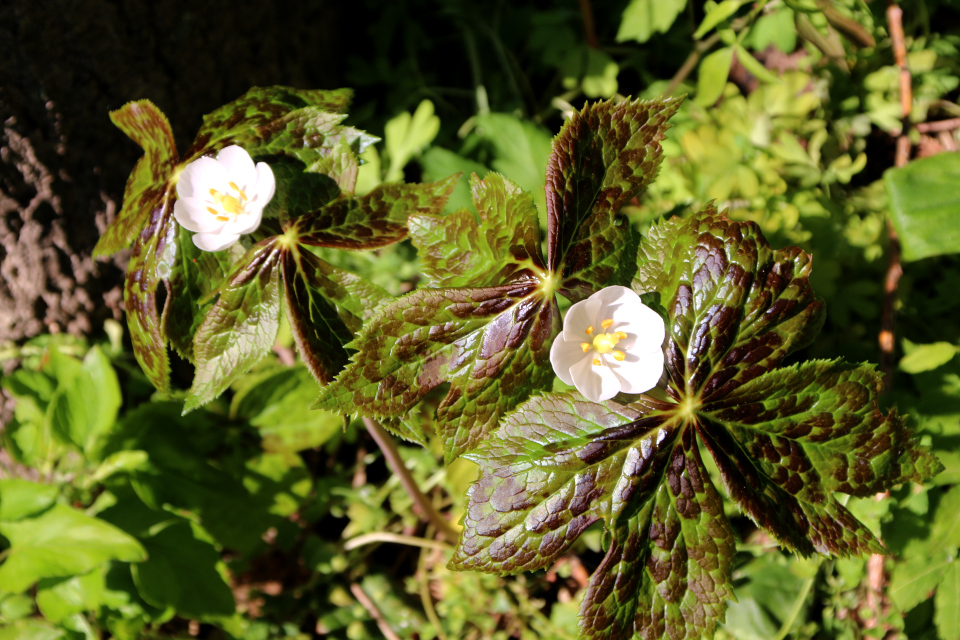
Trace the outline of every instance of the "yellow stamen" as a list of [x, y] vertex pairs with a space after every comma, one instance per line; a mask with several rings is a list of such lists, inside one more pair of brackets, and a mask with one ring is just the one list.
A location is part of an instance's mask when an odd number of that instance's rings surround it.
[[219, 191], [216, 190], [211, 188], [209, 191], [210, 195], [216, 200], [219, 201], [222, 197]]
[[586, 334], [591, 336], [594, 330], [594, 329], [592, 325], [590, 325], [585, 331]]
[[236, 215], [243, 213], [243, 205], [236, 197], [227, 195], [223, 197], [221, 204], [226, 212]]
[[625, 332], [621, 331], [617, 331], [614, 335], [616, 336], [618, 340], [622, 340], [627, 338], [628, 336]]
[[592, 363], [593, 363], [594, 366], [599, 366], [601, 365], [601, 361], [600, 360], [595, 358]]
[[613, 356], [616, 361], [621, 362], [625, 359], [625, 354], [621, 351], [617, 350], [612, 352]]
[[219, 211], [215, 209], [212, 207], [207, 207], [206, 210], [211, 214], [216, 216], [219, 215]]
[[603, 321], [602, 320], [601, 325], [603, 329], [606, 329], [611, 326], [614, 322], [612, 319], [607, 319]]
[[586, 342], [585, 342], [580, 345], [584, 353], [586, 353], [590, 348], [590, 344]]
[[593, 346], [597, 352], [603, 354], [611, 352], [617, 344], [618, 340], [614, 334], [601, 333], [596, 336], [593, 341]]
[[227, 222], [225, 221], [229, 221], [229, 217], [225, 216], [219, 216], [218, 214], [217, 219], [217, 220]]
[[243, 201], [244, 200], [245, 201], [249, 199], [247, 195], [244, 190], [240, 189], [238, 191]]
[[242, 190], [239, 187], [235, 182], [231, 181], [227, 183], [233, 190], [238, 192]]

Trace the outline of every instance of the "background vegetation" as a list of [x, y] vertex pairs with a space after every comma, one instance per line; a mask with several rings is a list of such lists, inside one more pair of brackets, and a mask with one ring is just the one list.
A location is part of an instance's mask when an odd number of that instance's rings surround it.
[[[902, 37], [882, 0], [771, 0], [766, 2], [655, 0], [604, 3], [407, 0], [365, 0], [359, 37], [340, 51], [344, 83], [357, 91], [350, 123], [384, 138], [365, 153], [358, 192], [387, 180], [437, 180], [457, 172], [502, 172], [541, 201], [546, 155], [564, 117], [589, 99], [688, 93], [664, 146], [667, 157], [658, 181], [628, 212], [641, 232], [662, 215], [681, 215], [714, 200], [735, 219], [756, 221], [775, 247], [796, 243], [815, 257], [814, 289], [827, 302], [827, 322], [819, 338], [800, 358], [843, 356], [854, 362], [882, 360], [890, 376], [885, 402], [898, 405], [947, 467], [928, 487], [907, 486], [875, 500], [852, 500], [846, 506], [881, 536], [891, 556], [843, 560], [802, 559], [784, 553], [735, 510], [727, 513], [738, 534], [736, 593], [720, 635], [741, 639], [905, 637], [951, 640], [960, 636], [960, 488], [960, 327], [957, 323], [960, 237], [956, 192], [960, 7], [953, 2], [917, 0], [902, 7]], [[47, 335], [4, 349], [3, 392], [16, 403], [4, 428], [0, 495], [0, 638], [380, 638], [574, 638], [581, 591], [602, 557], [600, 529], [590, 532], [551, 570], [508, 578], [448, 571], [449, 548], [421, 516], [361, 424], [306, 409], [317, 395], [316, 382], [294, 359], [289, 333], [283, 332], [271, 359], [234, 384], [231, 394], [181, 419], [182, 398], [160, 398], [139, 371], [119, 324], [109, 321], [89, 340]], [[425, 492], [456, 522], [477, 469], [464, 459], [444, 468], [438, 442], [427, 448], [401, 446], [400, 454]], [[331, 257], [397, 295], [418, 282], [416, 251], [407, 242], [367, 254]], [[447, 206], [450, 211], [470, 205], [464, 179]], [[173, 373], [180, 389], [190, 385], [191, 367], [182, 361]]]

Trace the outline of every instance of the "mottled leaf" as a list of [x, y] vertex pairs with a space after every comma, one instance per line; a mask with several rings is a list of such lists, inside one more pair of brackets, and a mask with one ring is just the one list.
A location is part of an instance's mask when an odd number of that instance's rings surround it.
[[193, 361], [193, 336], [214, 303], [213, 294], [231, 272], [233, 265], [243, 254], [243, 248], [237, 243], [225, 251], [213, 252], [203, 251], [196, 247], [191, 238], [193, 233], [179, 226], [178, 252], [167, 284], [169, 295], [161, 317], [161, 328], [171, 345], [185, 359]]
[[306, 245], [354, 250], [369, 250], [395, 243], [407, 236], [407, 217], [414, 214], [431, 214], [441, 210], [456, 182], [458, 175], [437, 182], [420, 184], [405, 184], [401, 183], [380, 185], [362, 198], [346, 195], [314, 211], [306, 212], [295, 220], [287, 235]]
[[409, 220], [411, 239], [419, 252], [421, 269], [435, 287], [475, 287], [499, 284], [523, 277], [534, 269], [546, 272], [541, 256], [537, 214], [532, 197], [498, 174], [490, 173], [482, 180], [474, 174], [470, 181], [473, 199], [480, 218], [479, 223], [473, 213], [464, 210], [444, 215], [412, 215]]
[[623, 256], [630, 256], [637, 237], [625, 217], [618, 214], [622, 206], [641, 193], [656, 175], [662, 158], [661, 142], [668, 127], [667, 121], [681, 105], [682, 97], [647, 101], [607, 101], [590, 104], [568, 121], [555, 139], [547, 167], [546, 196], [548, 215], [548, 266], [562, 275], [561, 291], [574, 302], [587, 297], [600, 288], [614, 284], [627, 285], [633, 274], [631, 261]]
[[531, 278], [519, 283], [484, 288], [420, 289], [382, 307], [366, 324], [353, 344], [359, 350], [339, 379], [323, 390], [317, 408], [389, 419], [404, 415], [429, 391], [445, 381], [452, 386], [437, 410], [437, 426], [448, 462], [476, 445], [498, 422], [501, 416], [535, 390], [549, 384], [554, 376], [549, 361], [549, 347], [560, 326], [556, 302], [545, 295], [538, 280]]
[[156, 292], [160, 283], [170, 277], [176, 263], [178, 239], [178, 227], [172, 218], [173, 203], [175, 196], [171, 188], [164, 196], [159, 206], [152, 211], [149, 221], [134, 242], [124, 281], [124, 303], [134, 354], [143, 371], [158, 390], [164, 393], [169, 392], [169, 359], [162, 327]]
[[389, 297], [387, 293], [372, 283], [323, 261], [304, 248], [296, 246], [283, 251], [283, 277], [290, 325], [302, 360], [321, 384], [329, 383], [348, 361], [348, 354], [344, 347], [362, 327], [363, 321], [375, 308]]
[[674, 218], [653, 226], [639, 249], [637, 277], [632, 287], [639, 293], [658, 291], [669, 315], [666, 366], [673, 397], [694, 393], [705, 401], [725, 396], [736, 387], [778, 366], [786, 356], [810, 343], [824, 322], [824, 305], [813, 293], [809, 280], [812, 263], [810, 256], [794, 246], [773, 251], [755, 224], [730, 221], [712, 206], [688, 219]]
[[170, 189], [168, 181], [178, 161], [172, 130], [166, 116], [147, 99], [128, 103], [120, 109], [110, 113], [111, 121], [134, 141], [144, 149], [144, 154], [138, 161], [130, 175], [125, 189], [121, 211], [104, 232], [94, 249], [94, 257], [109, 255], [126, 247], [135, 239], [156, 210], [164, 208]]
[[[253, 149], [271, 139], [271, 134], [287, 129], [291, 112], [307, 109], [312, 113], [340, 114], [346, 110], [352, 98], [352, 91], [348, 89], [327, 91], [317, 90], [303, 90], [281, 86], [254, 87], [238, 99], [219, 108], [203, 118], [203, 124], [185, 157], [189, 161], [232, 144], [243, 146], [253, 153]], [[299, 137], [301, 145], [322, 144], [323, 140], [310, 139], [315, 130], [311, 129], [298, 134], [293, 132], [289, 135]], [[317, 122], [304, 122], [308, 127], [324, 126]]]
[[220, 295], [194, 336], [195, 376], [184, 407], [184, 414], [215, 398], [239, 376], [244, 373], [268, 353], [275, 342], [279, 327], [280, 298], [279, 289], [279, 266], [281, 251], [275, 238], [260, 243], [248, 252], [221, 291]]

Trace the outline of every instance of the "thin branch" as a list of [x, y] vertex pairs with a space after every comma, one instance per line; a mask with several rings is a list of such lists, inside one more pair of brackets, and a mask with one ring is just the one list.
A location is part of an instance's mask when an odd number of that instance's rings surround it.
[[387, 532], [373, 532], [352, 538], [345, 543], [344, 550], [351, 550], [369, 544], [377, 542], [389, 542], [424, 548], [437, 549], [447, 551], [452, 550], [451, 545], [441, 541]]
[[586, 38], [588, 46], [594, 49], [599, 49], [599, 43], [596, 35], [594, 18], [590, 0], [579, 0], [579, 4]]
[[920, 133], [928, 133], [950, 131], [960, 128], [960, 117], [943, 120], [916, 124], [915, 127]]
[[445, 540], [452, 545], [458, 544], [459, 534], [449, 522], [436, 510], [431, 502], [421, 490], [400, 456], [395, 440], [373, 419], [364, 417], [363, 420], [369, 432], [383, 453], [386, 460], [393, 473], [397, 475], [414, 502], [415, 509], [419, 509], [420, 515], [425, 517], [442, 533]]
[[380, 611], [358, 583], [351, 583], [350, 588], [351, 592], [354, 596], [367, 611], [374, 620], [381, 632], [387, 640], [402, 640], [389, 625]]
[[672, 95], [680, 85], [696, 67], [703, 53], [710, 49], [715, 44], [721, 39], [719, 33], [715, 33], [704, 40], [697, 42], [694, 49], [671, 79], [663, 94], [666, 97]]

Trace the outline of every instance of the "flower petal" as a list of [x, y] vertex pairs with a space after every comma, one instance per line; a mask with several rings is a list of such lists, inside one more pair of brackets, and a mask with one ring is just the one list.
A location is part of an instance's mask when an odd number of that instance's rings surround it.
[[582, 360], [571, 368], [571, 372], [576, 388], [588, 399], [594, 402], [599, 402], [613, 397], [621, 390], [621, 382], [609, 367], [604, 365], [597, 366], [592, 363], [597, 356], [596, 352], [588, 352]]
[[598, 322], [598, 313], [602, 306], [602, 301], [594, 295], [571, 306], [564, 319], [563, 335], [570, 341], [583, 341], [587, 335], [586, 330], [593, 325], [596, 331], [600, 330]]
[[206, 209], [208, 205], [206, 201], [192, 197], [182, 197], [174, 203], [174, 216], [177, 222], [186, 229], [196, 232], [217, 233], [223, 228], [224, 222], [220, 221]]
[[257, 173], [253, 161], [248, 153], [241, 147], [234, 144], [223, 149], [218, 153], [217, 160], [225, 170], [229, 180], [234, 182], [243, 189], [253, 185], [257, 178]]
[[262, 218], [262, 209], [258, 207], [252, 207], [254, 208], [245, 215], [238, 216], [236, 221], [232, 225], [230, 229], [225, 229], [225, 231], [242, 235], [250, 233], [256, 229], [260, 225]]
[[642, 351], [647, 351], [661, 348], [666, 335], [665, 323], [661, 316], [642, 303], [638, 305], [628, 305], [617, 312], [616, 321], [610, 330], [626, 332], [629, 337], [621, 343], [623, 349], [628, 350], [638, 349]]
[[198, 233], [193, 236], [193, 241], [196, 246], [202, 250], [212, 252], [220, 251], [229, 247], [236, 243], [239, 239], [239, 235], [230, 234]]
[[566, 340], [562, 332], [555, 340], [551, 348], [550, 357], [551, 363], [556, 374], [565, 384], [574, 385], [571, 372], [571, 368], [584, 358], [584, 353], [580, 345], [580, 341], [574, 341]]
[[179, 174], [177, 185], [177, 193], [180, 198], [196, 197], [201, 198], [209, 198], [209, 189], [213, 188], [222, 191], [226, 188], [228, 179], [226, 171], [219, 162], [209, 157], [201, 157], [187, 165]]
[[261, 162], [256, 164], [256, 186], [250, 196], [261, 209], [267, 205], [275, 194], [275, 177], [270, 166], [265, 163]]
[[618, 362], [611, 358], [607, 358], [611, 370], [620, 382], [621, 390], [626, 393], [638, 394], [646, 392], [656, 386], [663, 373], [664, 365], [664, 353], [658, 346], [655, 351], [637, 354], [628, 352], [624, 361]]

